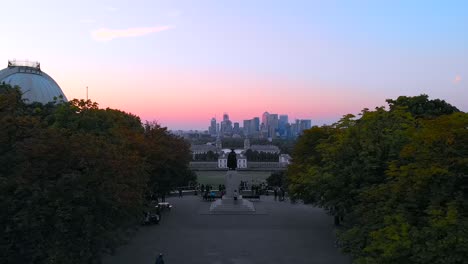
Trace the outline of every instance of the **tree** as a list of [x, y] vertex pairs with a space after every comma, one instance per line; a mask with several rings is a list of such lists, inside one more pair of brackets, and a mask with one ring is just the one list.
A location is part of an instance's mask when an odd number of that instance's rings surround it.
[[145, 207], [147, 194], [154, 190], [163, 192], [195, 180], [188, 168], [190, 157], [189, 146], [183, 139], [170, 135], [166, 129], [154, 124], [143, 126], [139, 117], [114, 109], [100, 109], [97, 104], [90, 101], [78, 100], [43, 105], [39, 103], [25, 104], [17, 87], [0, 84], [0, 224], [2, 231], [0, 238], [0, 259], [5, 263], [97, 263], [103, 250], [113, 250], [120, 242], [122, 232], [138, 223]]
[[284, 187], [286, 186], [286, 177], [284, 172], [282, 171], [278, 171], [280, 172], [274, 172], [266, 179], [267, 183], [269, 186]]
[[290, 194], [294, 197], [324, 208], [335, 217], [335, 222], [342, 224], [339, 233], [339, 239], [343, 249], [353, 255], [356, 263], [461, 263], [468, 257], [467, 244], [467, 180], [468, 164], [466, 160], [468, 153], [468, 115], [441, 100], [429, 100], [425, 94], [417, 97], [400, 97], [396, 100], [389, 100], [390, 110], [378, 106], [375, 110], [364, 109], [358, 117], [347, 115], [333, 125], [307, 130], [298, 140], [293, 153], [293, 163], [287, 170]]

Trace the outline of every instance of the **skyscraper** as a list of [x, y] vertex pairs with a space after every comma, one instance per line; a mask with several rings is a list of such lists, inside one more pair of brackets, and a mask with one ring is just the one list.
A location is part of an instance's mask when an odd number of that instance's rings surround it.
[[221, 123], [220, 132], [221, 134], [228, 133], [232, 133], [233, 127], [232, 128], [232, 123], [229, 119], [229, 115], [226, 113], [224, 113], [223, 116], [223, 121]]
[[217, 135], [217, 127], [216, 118], [213, 117], [211, 120], [211, 122], [208, 130], [209, 130], [210, 135], [215, 136]]
[[279, 118], [278, 133], [279, 131], [280, 136], [285, 136], [286, 134], [286, 126], [288, 123], [288, 115], [280, 115]]
[[252, 132], [252, 120], [243, 120], [243, 131], [245, 136], [249, 136]]
[[303, 131], [307, 129], [310, 129], [311, 127], [311, 120], [307, 120], [304, 119], [300, 120], [299, 132], [301, 135]]
[[260, 130], [260, 121], [259, 117], [254, 117], [252, 120], [253, 125], [252, 123], [252, 127], [253, 126], [252, 132], [259, 132]]
[[276, 133], [279, 125], [278, 114], [270, 114], [268, 117], [268, 126], [267, 124], [268, 137], [273, 138], [277, 137], [276, 136]]
[[240, 126], [238, 122], [235, 122], [233, 128], [232, 132], [234, 133], [232, 134], [238, 134], [239, 136], [240, 132]]
[[264, 112], [262, 116], [262, 127], [265, 127], [265, 129], [268, 125], [268, 120], [269, 114], [268, 112]]

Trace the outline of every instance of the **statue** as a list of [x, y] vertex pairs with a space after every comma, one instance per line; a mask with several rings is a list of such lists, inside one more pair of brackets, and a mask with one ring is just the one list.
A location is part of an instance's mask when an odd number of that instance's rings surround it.
[[231, 149], [231, 151], [228, 155], [227, 162], [227, 166], [229, 169], [230, 170], [236, 170], [237, 166], [237, 161], [236, 154], [234, 150], [235, 149]]

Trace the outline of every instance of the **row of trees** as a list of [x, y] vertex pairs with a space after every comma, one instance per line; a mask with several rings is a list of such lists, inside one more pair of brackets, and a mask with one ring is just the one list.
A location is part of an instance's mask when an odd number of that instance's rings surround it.
[[295, 197], [322, 207], [335, 216], [336, 223], [341, 225], [339, 229], [339, 240], [344, 250], [352, 254], [356, 263], [466, 263], [468, 256], [468, 115], [442, 100], [429, 100], [427, 94], [415, 97], [400, 97], [396, 100], [386, 100], [390, 108], [378, 107], [374, 110], [364, 109], [358, 118], [349, 114], [331, 126], [315, 127], [306, 131], [298, 141], [293, 154], [293, 163], [287, 171], [290, 192]]
[[212, 152], [211, 150], [206, 153], [202, 153], [194, 154], [193, 157], [193, 161], [217, 161], [219, 157], [219, 155], [220, 154]]
[[142, 125], [139, 117], [114, 109], [100, 109], [95, 102], [79, 100], [43, 105], [38, 103], [26, 104], [22, 101], [19, 89], [1, 83], [0, 88], [0, 213], [0, 258], [3, 263], [98, 263], [102, 251], [116, 246], [122, 233], [138, 221], [150, 197], [155, 194], [163, 194], [179, 185], [184, 185], [195, 177], [188, 169], [190, 158], [189, 145], [181, 139], [173, 136], [156, 124]]
[[270, 153], [264, 152], [252, 151], [251, 149], [247, 149], [249, 150], [245, 151], [245, 155], [248, 161], [259, 162], [278, 162], [279, 160], [279, 154], [275, 153]]
[[284, 171], [275, 171], [277, 172], [272, 172], [268, 178], [266, 180], [268, 186], [273, 187], [278, 187], [287, 188], [287, 180], [286, 175]]

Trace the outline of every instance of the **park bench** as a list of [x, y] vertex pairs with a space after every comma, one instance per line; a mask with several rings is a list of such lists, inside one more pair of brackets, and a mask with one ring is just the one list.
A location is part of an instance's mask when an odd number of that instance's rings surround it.
[[164, 211], [165, 209], [170, 210], [171, 210], [172, 206], [172, 205], [166, 202], [162, 202], [158, 203], [155, 207], [159, 209], [160, 211]]

